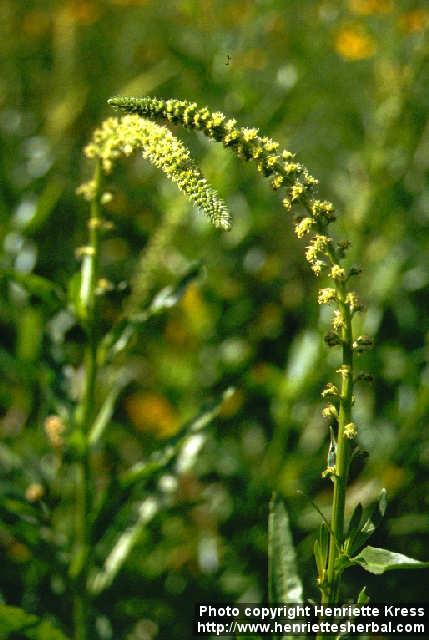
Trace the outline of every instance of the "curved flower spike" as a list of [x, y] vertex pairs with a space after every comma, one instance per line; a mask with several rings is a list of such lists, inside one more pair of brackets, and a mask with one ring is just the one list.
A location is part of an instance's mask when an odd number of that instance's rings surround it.
[[[184, 144], [175, 137], [166, 127], [134, 115], [128, 115], [121, 118], [108, 118], [102, 123], [101, 127], [95, 130], [92, 140], [85, 149], [85, 153], [88, 158], [98, 157], [101, 161], [104, 172], [109, 173], [117, 159], [122, 156], [130, 156], [136, 149], [141, 149], [143, 157], [163, 171], [172, 182], [176, 183], [179, 189], [187, 196], [189, 200], [205, 213], [216, 227], [229, 230], [231, 226], [230, 214], [225, 203], [208, 183], [192, 159], [189, 151]], [[81, 192], [85, 192], [84, 184]]]
[[[206, 107], [201, 108], [195, 103], [184, 100], [170, 99], [165, 100], [153, 97], [138, 98], [122, 96], [116, 96], [108, 100], [109, 104], [116, 109], [158, 121], [166, 121], [182, 125], [188, 128], [200, 130], [208, 137], [218, 142], [222, 142], [224, 146], [231, 149], [238, 157], [255, 161], [258, 169], [264, 176], [273, 176], [272, 186], [275, 191], [282, 186], [287, 188], [292, 202], [297, 202], [310, 195], [313, 188], [317, 185], [318, 181], [312, 177], [304, 166], [296, 162], [292, 162], [293, 156], [288, 150], [279, 150], [279, 143], [268, 137], [258, 135], [258, 128], [239, 127], [235, 119], [230, 119], [221, 112], [212, 112]], [[321, 206], [322, 215], [327, 207]], [[325, 204], [332, 208], [330, 203]]]

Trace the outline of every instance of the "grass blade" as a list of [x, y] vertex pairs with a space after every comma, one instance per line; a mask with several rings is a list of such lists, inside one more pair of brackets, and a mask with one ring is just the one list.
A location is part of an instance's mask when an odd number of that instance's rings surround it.
[[297, 571], [296, 556], [287, 513], [283, 501], [274, 493], [270, 503], [268, 535], [269, 581], [269, 599], [271, 603], [303, 603], [303, 588]]
[[89, 578], [89, 590], [94, 594], [98, 594], [110, 586], [121, 568], [131, 553], [138, 542], [146, 524], [157, 514], [160, 508], [160, 501], [153, 497], [148, 497], [141, 502], [137, 509], [137, 516], [135, 522], [119, 535], [105, 561], [102, 569]]

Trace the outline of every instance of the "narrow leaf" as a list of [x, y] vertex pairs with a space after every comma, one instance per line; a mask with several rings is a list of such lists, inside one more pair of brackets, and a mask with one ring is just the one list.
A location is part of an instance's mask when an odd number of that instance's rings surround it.
[[357, 532], [360, 526], [363, 512], [363, 508], [361, 503], [358, 503], [351, 517], [349, 526], [348, 535], [350, 537], [354, 536]]
[[67, 299], [68, 305], [71, 310], [76, 318], [80, 320], [83, 318], [83, 311], [81, 307], [80, 295], [81, 285], [81, 272], [76, 272], [71, 277], [68, 282], [67, 289]]
[[24, 224], [23, 231], [28, 235], [32, 235], [41, 229], [45, 224], [47, 220], [54, 210], [64, 190], [65, 185], [65, 181], [54, 177], [46, 186], [39, 198], [34, 213]]
[[372, 509], [371, 513], [364, 522], [362, 526], [358, 528], [354, 535], [350, 535], [349, 548], [349, 554], [354, 554], [364, 545], [378, 527], [384, 516], [387, 505], [387, 494], [385, 489], [383, 488], [376, 504]]
[[33, 295], [49, 306], [57, 308], [61, 306], [63, 298], [63, 292], [55, 283], [41, 276], [31, 273], [26, 273], [9, 269], [0, 269], [0, 275], [17, 284], [23, 288], [29, 295]]
[[322, 523], [320, 528], [319, 537], [315, 542], [314, 547], [314, 554], [318, 571], [319, 578], [323, 579], [324, 572], [326, 568], [328, 554], [329, 542], [329, 532], [327, 527], [325, 523]]
[[274, 493], [269, 508], [268, 535], [269, 588], [269, 599], [271, 603], [303, 603], [303, 591], [296, 564], [296, 556], [292, 537], [289, 526], [289, 519], [283, 501]]
[[319, 578], [323, 573], [324, 568], [323, 555], [320, 549], [320, 544], [318, 539], [316, 539], [313, 548], [313, 554], [315, 558], [318, 574]]
[[324, 521], [321, 525], [319, 535], [319, 539], [320, 547], [324, 557], [327, 559], [328, 552], [329, 546], [329, 530], [325, 522], [324, 524]]
[[385, 549], [368, 546], [361, 551], [359, 555], [351, 559], [351, 563], [361, 565], [367, 571], [374, 574], [381, 574], [386, 571], [398, 569], [418, 569], [429, 568], [429, 562], [422, 562], [399, 553], [393, 552]]
[[122, 391], [132, 379], [132, 375], [123, 370], [117, 377], [116, 383], [108, 394], [97, 415], [89, 433], [89, 444], [91, 447], [95, 447], [104, 433], [111, 419], [117, 399]]
[[180, 429], [178, 433], [168, 440], [164, 448], [155, 452], [147, 461], [139, 462], [123, 475], [121, 481], [123, 487], [127, 487], [138, 481], [146, 480], [164, 468], [168, 464], [181, 452], [188, 442], [204, 429], [219, 413], [223, 403], [233, 392], [233, 388], [229, 388], [222, 394], [221, 398], [209, 404], [194, 418], [188, 422]]
[[370, 599], [367, 593], [366, 592], [366, 586], [363, 586], [358, 595], [357, 604], [362, 605], [368, 604]]
[[138, 507], [137, 512], [137, 516], [135, 522], [119, 535], [105, 561], [102, 569], [91, 576], [89, 582], [89, 589], [94, 594], [98, 594], [110, 586], [119, 571], [131, 553], [138, 542], [146, 524], [157, 514], [160, 508], [160, 502], [152, 496], [142, 501]]

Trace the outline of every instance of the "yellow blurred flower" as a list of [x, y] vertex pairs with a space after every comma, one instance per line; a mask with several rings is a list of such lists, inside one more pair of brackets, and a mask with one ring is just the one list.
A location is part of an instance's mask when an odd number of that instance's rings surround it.
[[139, 430], [152, 433], [161, 437], [165, 437], [175, 433], [179, 425], [178, 419], [172, 406], [168, 400], [160, 394], [153, 392], [136, 393], [126, 397], [125, 404], [126, 411], [131, 421], [135, 426]]
[[26, 36], [30, 37], [38, 37], [46, 34], [46, 32], [50, 29], [51, 23], [51, 16], [49, 10], [34, 10], [26, 13], [23, 17], [21, 25], [22, 29]]
[[337, 34], [334, 45], [337, 53], [346, 60], [353, 61], [365, 59], [371, 57], [374, 53], [376, 49], [376, 44], [371, 35], [360, 26], [356, 25], [344, 26]]
[[399, 18], [399, 25], [401, 29], [407, 33], [415, 33], [421, 31], [425, 29], [429, 26], [429, 9], [415, 9], [415, 10], [407, 12]]
[[381, 14], [385, 14], [390, 13], [393, 9], [393, 4], [392, 0], [349, 0], [349, 3], [348, 3], [350, 11], [356, 14], [361, 15]]
[[45, 420], [44, 424], [45, 432], [49, 441], [54, 448], [59, 448], [64, 445], [63, 435], [65, 430], [65, 426], [63, 421], [60, 416], [54, 415], [49, 415]]
[[26, 499], [30, 502], [37, 502], [43, 497], [44, 493], [44, 489], [40, 483], [32, 483], [26, 488], [25, 495]]
[[209, 311], [200, 292], [199, 285], [196, 283], [192, 283], [188, 288], [180, 304], [182, 310], [183, 310], [186, 324], [195, 334], [200, 335], [204, 333], [211, 324], [211, 319]]

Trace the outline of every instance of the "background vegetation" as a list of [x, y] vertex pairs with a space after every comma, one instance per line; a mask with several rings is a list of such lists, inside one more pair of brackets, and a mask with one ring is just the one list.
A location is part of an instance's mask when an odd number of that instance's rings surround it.
[[[174, 96], [210, 105], [283, 142], [321, 181], [321, 195], [336, 202], [341, 217], [336, 226], [352, 241], [353, 260], [364, 268], [359, 290], [368, 307], [362, 329], [375, 337], [376, 348], [361, 361], [376, 376], [373, 385], [360, 387], [356, 411], [361, 446], [370, 454], [364, 469], [354, 469], [350, 504], [374, 499], [384, 485], [390, 498], [386, 521], [372, 543], [428, 560], [429, 454], [428, 427], [429, 399], [428, 266], [429, 156], [427, 34], [429, 11], [425, 2], [374, 0], [205, 1], [79, 0], [16, 3], [3, 0], [0, 9], [2, 76], [0, 80], [0, 231], [2, 278], [0, 297], [1, 346], [0, 351], [1, 576], [0, 594], [3, 601], [56, 621], [67, 633], [70, 613], [59, 568], [62, 540], [71, 522], [72, 479], [63, 473], [44, 431], [44, 422], [78, 379], [82, 337], [50, 295], [32, 296], [10, 278], [10, 270], [44, 276], [66, 287], [78, 267], [74, 249], [85, 241], [87, 210], [74, 189], [90, 174], [80, 152], [94, 127], [110, 113], [105, 101], [113, 94]], [[150, 321], [124, 365], [135, 377], [122, 393], [109, 430], [107, 452], [96, 461], [101, 490], [115, 473], [144, 457], [195, 413], [204, 401], [232, 384], [237, 389], [214, 424], [194, 466], [164, 480], [174, 487], [168, 506], [149, 521], [121, 573], [97, 601], [99, 638], [188, 638], [195, 601], [257, 601], [266, 598], [266, 525], [269, 495], [274, 487], [287, 499], [306, 591], [316, 592], [311, 554], [319, 517], [304, 495], [311, 495], [323, 511], [330, 503], [330, 486], [320, 476], [325, 463], [329, 431], [320, 414], [320, 390], [335, 369], [337, 354], [324, 346], [322, 335], [328, 319], [315, 302], [317, 284], [303, 258], [303, 250], [268, 185], [218, 146], [179, 132], [201, 160], [202, 170], [228, 202], [235, 220], [229, 235], [213, 229], [159, 173], [142, 160], [123, 163], [110, 180], [114, 197], [106, 209], [116, 228], [103, 244], [103, 272], [114, 285], [102, 322], [107, 326], [118, 314], [130, 278], [151, 235], [163, 224], [169, 239], [147, 285], [148, 293], [174, 282], [192, 260], [203, 260], [205, 271], [171, 312]], [[426, 601], [428, 575], [400, 572], [373, 579], [358, 569], [348, 572], [349, 596], [364, 582], [373, 601]], [[50, 524], [50, 512], [62, 499], [57, 522]], [[55, 559], [49, 549], [53, 542], [59, 551]]]

